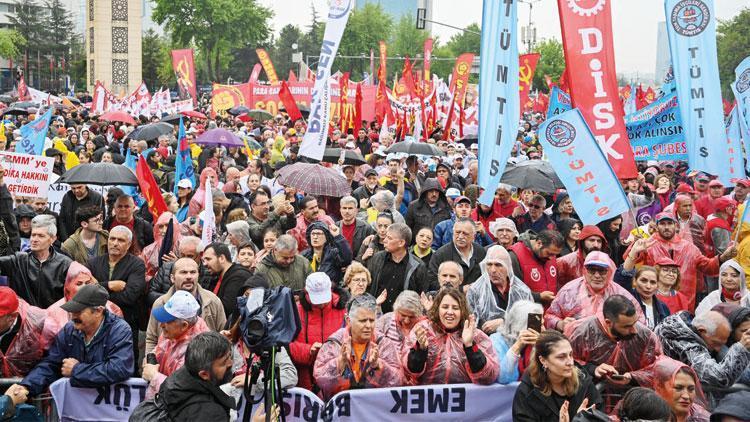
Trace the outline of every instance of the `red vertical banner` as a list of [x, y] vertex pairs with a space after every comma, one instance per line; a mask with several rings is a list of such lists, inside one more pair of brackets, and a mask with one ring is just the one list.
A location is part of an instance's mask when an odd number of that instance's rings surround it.
[[362, 83], [358, 83], [356, 90], [353, 123], [354, 131], [354, 135], [357, 136], [359, 131], [362, 126], [362, 102], [363, 98], [362, 91]]
[[565, 69], [564, 69], [558, 81], [558, 84], [559, 88], [567, 93], [570, 93], [570, 88], [568, 84], [567, 68]]
[[163, 198], [159, 187], [155, 180], [152, 172], [147, 163], [145, 158], [141, 155], [136, 167], [136, 175], [138, 179], [141, 192], [146, 200], [148, 205], [149, 210], [156, 221], [163, 212], [169, 211]]
[[268, 78], [268, 81], [273, 85], [279, 84], [279, 80], [273, 64], [268, 54], [265, 49], [259, 48], [256, 49], [256, 53], [265, 72]]
[[431, 77], [430, 73], [431, 63], [431, 58], [433, 47], [433, 38], [427, 38], [424, 43], [424, 62], [423, 66], [424, 70], [424, 81], [430, 81]]
[[303, 118], [303, 117], [290, 90], [286, 81], [281, 81], [281, 86], [278, 95], [292, 121], [296, 121]]
[[254, 66], [249, 78], [248, 83], [256, 83], [259, 77], [261, 69], [262, 71], [262, 66], [260, 63], [256, 63]]
[[23, 101], [25, 99], [29, 96], [28, 88], [25, 82], [24, 76], [22, 75], [19, 80], [18, 85], [18, 89], [17, 87], [19, 101]]
[[402, 77], [405, 84], [408, 90], [409, 95], [412, 97], [418, 96], [413, 76], [413, 68], [408, 56], [404, 60], [404, 64], [402, 73]]
[[347, 116], [348, 93], [349, 77], [349, 72], [344, 72], [339, 81], [340, 89], [340, 114], [339, 112], [340, 120], [340, 128], [342, 133], [345, 134], [347, 133], [346, 129], [348, 128], [346, 116]]
[[193, 50], [191, 49], [171, 50], [173, 70], [177, 79], [181, 99], [193, 99], [194, 102], [197, 101], [197, 96], [196, 77]]
[[375, 108], [376, 120], [380, 123], [382, 123], [385, 117], [388, 116], [388, 121], [391, 125], [395, 121], [389, 100], [387, 96], [387, 89], [386, 85], [384, 81], [379, 81], [376, 94]]
[[378, 71], [378, 79], [381, 83], [386, 84], [387, 72], [387, 47], [385, 41], [379, 41], [379, 51], [380, 63]]
[[468, 84], [468, 80], [474, 57], [474, 53], [464, 53], [458, 57], [455, 64], [449, 89], [453, 96], [449, 110], [444, 132], [446, 136], [453, 137], [451, 133], [451, 128], [455, 106], [457, 106], [462, 110]]
[[[520, 104], [525, 105], [528, 101], [531, 88], [536, 67], [540, 57], [539, 53], [523, 54], [519, 58], [519, 84]], [[523, 108], [521, 108], [521, 113], [523, 113]]]
[[619, 179], [634, 179], [638, 174], [625, 125], [623, 107], [619, 100], [619, 96], [614, 56], [611, 15], [611, 5], [609, 1], [579, 2], [564, 0], [558, 0], [558, 4], [566, 63], [566, 68], [573, 107], [578, 108]]

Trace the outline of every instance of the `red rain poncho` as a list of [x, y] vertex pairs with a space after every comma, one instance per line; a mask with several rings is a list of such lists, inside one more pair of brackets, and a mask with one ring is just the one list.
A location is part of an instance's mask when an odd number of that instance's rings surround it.
[[[402, 374], [400, 364], [398, 359], [399, 355], [394, 343], [377, 337], [377, 331], [373, 332], [373, 337], [376, 341], [380, 365], [377, 370], [369, 367], [368, 358], [373, 343], [369, 343], [361, 359], [360, 368], [361, 372], [360, 379], [356, 380], [352, 370], [347, 368], [343, 373], [338, 370], [337, 363], [341, 354], [342, 344], [350, 343], [351, 339], [348, 327], [344, 327], [332, 334], [319, 350], [313, 371], [313, 375], [316, 383], [320, 388], [324, 399], [327, 400], [337, 393], [354, 388], [374, 388], [402, 386]], [[353, 367], [355, 357], [354, 353], [350, 353], [349, 362], [349, 368]]]
[[614, 262], [603, 252], [594, 251], [588, 255], [609, 263], [606, 283], [603, 289], [598, 292], [592, 290], [583, 276], [568, 283], [560, 289], [544, 315], [545, 328], [555, 329], [558, 322], [570, 317], [576, 319], [582, 319], [597, 314], [607, 297], [617, 294], [625, 296], [634, 303], [640, 322], [645, 324], [645, 319], [640, 305], [634, 297], [626, 290], [613, 281], [613, 277], [615, 270]]
[[645, 386], [653, 388], [655, 392], [667, 402], [671, 404], [673, 400], [673, 392], [674, 384], [677, 373], [680, 369], [685, 368], [689, 371], [694, 380], [696, 389], [696, 396], [690, 410], [687, 422], [704, 422], [709, 420], [710, 414], [703, 405], [706, 401], [702, 390], [700, 381], [694, 371], [690, 367], [679, 361], [674, 360], [665, 356], [661, 356], [655, 363], [653, 367], [653, 383]]
[[180, 338], [172, 340], [165, 337], [163, 331], [159, 338], [157, 344], [154, 350], [159, 367], [159, 371], [149, 383], [146, 398], [149, 399], [155, 396], [164, 380], [170, 375], [182, 367], [184, 364], [186, 350], [188, 345], [193, 338], [199, 334], [210, 331], [204, 320], [198, 316], [196, 323], [185, 332]]
[[415, 328], [420, 325], [426, 329], [428, 338], [428, 354], [424, 369], [421, 373], [413, 373], [408, 370], [408, 354], [417, 342], [414, 328], [406, 341], [405, 346], [401, 352], [401, 362], [405, 377], [411, 385], [447, 384], [470, 383], [488, 385], [496, 382], [499, 372], [499, 365], [496, 353], [488, 336], [478, 328], [475, 330], [474, 343], [482, 352], [486, 359], [486, 365], [477, 373], [472, 373], [469, 366], [461, 337], [462, 333], [461, 329], [451, 332], [443, 332], [442, 329], [437, 329], [429, 319], [416, 324]]
[[146, 265], [146, 279], [149, 280], [155, 275], [159, 268], [159, 253], [162, 245], [163, 237], [158, 227], [161, 225], [167, 225], [172, 220], [173, 229], [172, 242], [172, 250], [177, 256], [178, 244], [181, 234], [179, 224], [176, 217], [170, 212], [164, 212], [159, 217], [153, 227], [154, 242], [143, 249], [141, 257], [144, 261]]
[[590, 316], [576, 323], [567, 325], [564, 333], [569, 340], [573, 349], [573, 356], [580, 365], [592, 364], [596, 366], [605, 363], [614, 367], [619, 374], [630, 373], [633, 379], [640, 385], [648, 382], [652, 376], [651, 372], [653, 363], [662, 353], [661, 343], [656, 335], [644, 325], [640, 323], [636, 323], [637, 334], [631, 339], [618, 341], [607, 331], [604, 316], [601, 307], [595, 316]]
[[17, 312], [21, 318], [20, 328], [4, 354], [0, 351], [0, 362], [2, 362], [2, 378], [25, 377], [42, 359], [46, 350], [54, 339], [54, 333], [45, 328], [47, 314], [44, 310], [30, 305], [20, 298]]
[[[74, 286], [81, 281], [88, 281], [93, 277], [89, 269], [76, 261], [73, 261], [68, 269], [64, 286], [64, 297], [48, 307], [46, 311], [48, 319], [45, 325], [45, 332], [49, 332], [51, 336], [56, 336], [63, 326], [70, 321], [69, 313], [61, 308], [62, 305], [72, 298], [77, 290]], [[110, 312], [120, 317], [124, 317], [122, 311], [117, 305], [110, 301], [108, 301], [105, 308]]]
[[[689, 311], [693, 311], [695, 304], [696, 291], [703, 288], [703, 275], [717, 276], [719, 271], [719, 257], [709, 258], [702, 254], [698, 248], [691, 242], [682, 238], [678, 233], [669, 240], [664, 239], [657, 233], [651, 237], [657, 241], [649, 247], [647, 251], [641, 254], [637, 259], [638, 264], [654, 266], [659, 259], [665, 257], [671, 258], [680, 267], [680, 292], [684, 293], [689, 300]], [[627, 256], [631, 252], [629, 247], [623, 256]]]
[[557, 276], [558, 290], [567, 283], [575, 279], [584, 275], [583, 264], [585, 260], [585, 256], [583, 248], [584, 241], [590, 237], [596, 236], [602, 239], [603, 252], [608, 252], [608, 244], [602, 232], [597, 226], [591, 225], [586, 225], [581, 230], [579, 238], [577, 242], [578, 250], [557, 258], [557, 268], [558, 274]]

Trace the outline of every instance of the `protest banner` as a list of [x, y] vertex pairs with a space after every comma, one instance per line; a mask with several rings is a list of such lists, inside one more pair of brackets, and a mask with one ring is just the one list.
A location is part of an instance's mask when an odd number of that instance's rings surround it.
[[71, 385], [70, 379], [63, 377], [50, 385], [50, 392], [54, 401], [60, 420], [69, 421], [88, 421], [111, 422], [127, 421], [130, 415], [138, 404], [144, 400], [148, 384], [145, 380], [138, 378], [133, 378], [121, 383], [95, 388], [78, 388]]
[[194, 54], [192, 49], [171, 50], [172, 64], [173, 70], [177, 79], [177, 82], [180, 93], [181, 100], [190, 99], [197, 101], [197, 94], [196, 79], [194, 59]]
[[625, 194], [617, 177], [578, 109], [573, 109], [548, 119], [539, 129], [539, 141], [557, 174], [565, 186], [580, 219], [585, 225], [594, 225], [602, 221], [629, 211], [629, 201]]
[[655, 160], [687, 160], [687, 153], [677, 95], [673, 93], [665, 96], [630, 115], [625, 116], [625, 120], [629, 138], [635, 159], [640, 161]]
[[449, 91], [451, 96], [450, 105], [443, 125], [445, 134], [453, 135], [451, 130], [455, 114], [460, 111], [454, 110], [457, 108], [462, 108], [466, 93], [469, 76], [474, 57], [474, 53], [465, 53], [458, 56], [455, 63], [450, 84]]
[[330, 101], [331, 93], [329, 81], [331, 74], [331, 69], [345, 28], [351, 11], [354, 6], [354, 0], [341, 0], [330, 4], [327, 23], [325, 29], [313, 91], [307, 130], [299, 150], [299, 154], [317, 160], [322, 160], [326, 144], [330, 112]]
[[725, 149], [725, 154], [718, 155], [724, 158], [724, 165], [720, 166], [721, 171], [718, 176], [719, 180], [726, 186], [730, 186], [734, 185], [733, 180], [740, 178], [745, 178], [743, 154], [742, 153], [742, 142], [741, 137], [739, 108], [735, 106], [729, 116], [727, 124], [727, 131], [726, 142], [722, 145]]
[[[736, 68], [735, 71], [736, 80], [730, 85], [737, 104], [738, 122], [741, 136], [744, 141], [745, 151], [750, 152], [750, 57], [746, 57]], [[750, 160], [747, 160], [746, 169], [750, 171]]]
[[[249, 108], [265, 110], [275, 116], [284, 105], [279, 96], [282, 88], [280, 84], [275, 86], [256, 84], [250, 84], [249, 95], [249, 100], [246, 104]], [[312, 101], [313, 81], [286, 82], [286, 83], [298, 107], [310, 107]], [[375, 107], [377, 86], [366, 85], [362, 87], [362, 111], [364, 120], [370, 121], [375, 118]], [[330, 120], [337, 121], [342, 112], [342, 105], [340, 99], [340, 91], [338, 82], [331, 81], [331, 91]], [[347, 112], [352, 112], [356, 102], [356, 90], [351, 86], [347, 93]]]
[[433, 47], [433, 38], [427, 38], [424, 43], [423, 52], [424, 50], [424, 60], [423, 64], [424, 76], [424, 80], [428, 82], [431, 80], [431, 76], [430, 72]]
[[251, 84], [247, 83], [231, 85], [226, 85], [214, 83], [212, 88], [211, 109], [212, 115], [223, 112], [234, 107], [242, 105], [249, 106], [251, 99]]
[[590, 129], [618, 177], [622, 179], [635, 178], [638, 173], [629, 143], [623, 118], [624, 114], [619, 95], [614, 57], [611, 15], [611, 1], [583, 2], [558, 0], [558, 8], [562, 33], [566, 64], [565, 76], [570, 89], [572, 105], [580, 109]]
[[550, 93], [549, 99], [549, 103], [547, 113], [547, 118], [551, 118], [569, 110], [572, 108], [571, 103], [570, 95], [562, 90], [557, 86], [553, 86]]
[[256, 63], [253, 68], [250, 75], [248, 82], [249, 83], [254, 83], [258, 81], [259, 76], [262, 69], [262, 65], [260, 63]]
[[46, 197], [51, 181], [51, 177], [53, 173], [54, 158], [37, 155], [32, 155], [20, 153], [4, 152], [0, 152], [0, 165], [5, 169], [4, 182], [10, 193], [15, 196], [40, 197]]
[[15, 152], [19, 153], [35, 155], [41, 155], [44, 149], [45, 140], [52, 115], [53, 108], [49, 108], [43, 115], [39, 116], [33, 121], [26, 124], [20, 128], [21, 139], [16, 143]]
[[689, 166], [693, 170], [704, 171], [713, 175], [718, 175], [726, 161], [720, 158], [726, 149], [720, 147], [726, 138], [716, 46], [716, 21], [714, 11], [713, 0], [664, 0], [667, 20], [667, 30], [677, 94], [687, 149]]
[[519, 92], [519, 62], [517, 42], [517, 0], [506, 3], [489, 0], [484, 0], [483, 5], [483, 22], [487, 22], [482, 30], [481, 49], [484, 59], [480, 63], [480, 79], [479, 134], [479, 162], [478, 185], [485, 190], [478, 200], [483, 204], [491, 205], [494, 199], [495, 192], [507, 164], [515, 139], [520, 111]]

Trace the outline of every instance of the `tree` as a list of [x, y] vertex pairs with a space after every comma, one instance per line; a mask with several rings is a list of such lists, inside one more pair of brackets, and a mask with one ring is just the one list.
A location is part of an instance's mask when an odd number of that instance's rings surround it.
[[67, 70], [71, 80], [71, 84], [85, 90], [86, 84], [87, 58], [85, 48], [85, 44], [82, 35], [76, 34], [70, 38], [70, 57], [67, 63]]
[[270, 34], [269, 20], [274, 15], [271, 10], [258, 4], [258, 0], [249, 0], [238, 2], [231, 0], [187, 0], [176, 2], [172, 0], [157, 0], [152, 16], [158, 24], [165, 24], [172, 36], [173, 41], [181, 45], [189, 45], [193, 42], [203, 54], [208, 78], [215, 81], [222, 81], [222, 70], [227, 67], [226, 58], [233, 45], [255, 45], [268, 38]]
[[[19, 0], [15, 6], [15, 13], [7, 15], [11, 27], [26, 40], [22, 53], [28, 60], [26, 61], [30, 67], [35, 67], [39, 71], [38, 61], [33, 58], [39, 55], [39, 49], [42, 44], [45, 33], [42, 18], [43, 18], [42, 9], [34, 0]], [[31, 76], [27, 67], [24, 70], [27, 77]]]
[[481, 34], [480, 36], [481, 29], [477, 23], [473, 23], [466, 27], [467, 31], [463, 31], [453, 35], [446, 45], [455, 56], [465, 53], [473, 53], [478, 56], [480, 54], [481, 40]]
[[402, 16], [396, 25], [393, 32], [393, 37], [389, 45], [389, 56], [410, 56], [412, 59], [418, 56], [422, 57], [424, 42], [429, 37], [428, 32], [416, 29], [414, 16], [410, 14]]
[[750, 9], [745, 8], [736, 16], [730, 20], [720, 21], [717, 27], [717, 44], [719, 71], [720, 78], [722, 85], [722, 91], [724, 98], [733, 98], [730, 85], [735, 79], [735, 69], [743, 59], [750, 55]]
[[393, 19], [385, 12], [380, 4], [367, 3], [363, 8], [354, 10], [350, 15], [337, 56], [360, 56], [356, 58], [337, 58], [334, 63], [334, 68], [343, 72], [351, 72], [350, 78], [353, 82], [363, 79], [363, 72], [370, 72], [370, 49], [378, 50], [379, 41], [388, 39], [393, 26]]
[[545, 75], [550, 76], [554, 81], [558, 81], [565, 68], [565, 61], [561, 42], [555, 39], [545, 39], [536, 45], [534, 51], [540, 53], [541, 56], [538, 63], [533, 80], [533, 88], [547, 93], [549, 90], [545, 80]]
[[0, 57], [7, 59], [16, 59], [21, 53], [20, 48], [25, 47], [26, 41], [22, 35], [16, 31], [11, 29], [0, 29]]
[[70, 40], [70, 35], [74, 29], [74, 24], [72, 18], [71, 13], [67, 11], [61, 0], [49, 0], [45, 2], [48, 12], [44, 18], [45, 35], [45, 42], [43, 42], [45, 49], [55, 57], [65, 57], [69, 54]]
[[171, 57], [164, 55], [164, 47], [166, 43], [153, 29], [149, 29], [142, 37], [142, 73], [144, 81], [151, 91], [155, 91], [159, 84], [159, 69], [161, 65], [165, 61], [169, 63], [171, 69]]

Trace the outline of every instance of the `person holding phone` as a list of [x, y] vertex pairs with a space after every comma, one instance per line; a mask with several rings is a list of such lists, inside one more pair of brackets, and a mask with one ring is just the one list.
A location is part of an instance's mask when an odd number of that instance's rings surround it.
[[506, 314], [505, 322], [498, 332], [489, 336], [497, 353], [500, 364], [500, 373], [496, 382], [502, 384], [507, 384], [518, 381], [530, 364], [533, 348], [542, 330], [541, 326], [543, 309], [542, 305], [528, 300], [522, 300], [515, 303]]
[[575, 365], [572, 346], [564, 335], [554, 330], [548, 330], [541, 333], [536, 341], [532, 360], [517, 389], [513, 400], [512, 413], [514, 422], [548, 422], [552, 421], [569, 422], [580, 412], [595, 407], [601, 410], [602, 399], [595, 386], [593, 378]]

